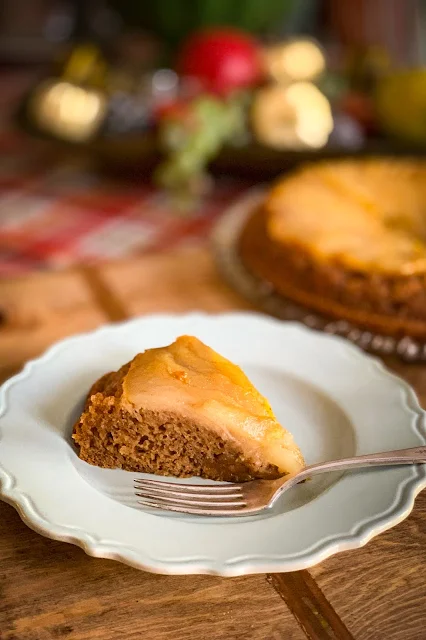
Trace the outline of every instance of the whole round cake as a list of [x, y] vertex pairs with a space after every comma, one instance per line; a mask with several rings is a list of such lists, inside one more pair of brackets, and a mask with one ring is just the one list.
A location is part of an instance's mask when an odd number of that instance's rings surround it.
[[277, 292], [313, 310], [334, 318], [344, 319], [368, 329], [390, 335], [409, 335], [426, 339], [426, 162], [414, 160], [361, 159], [326, 162], [305, 166], [278, 181], [267, 194], [261, 207], [251, 215], [241, 234], [239, 249], [244, 264], [251, 273], [270, 283]]

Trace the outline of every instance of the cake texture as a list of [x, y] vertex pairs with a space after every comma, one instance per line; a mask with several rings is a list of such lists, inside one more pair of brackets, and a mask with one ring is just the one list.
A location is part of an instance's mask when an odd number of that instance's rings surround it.
[[80, 457], [88, 463], [105, 468], [119, 468], [131, 471], [182, 477], [198, 476], [222, 481], [245, 481], [257, 478], [276, 478], [286, 473], [297, 471], [303, 467], [303, 458], [290, 433], [278, 423], [267, 400], [255, 389], [241, 369], [215, 352], [196, 338], [189, 336], [182, 336], [169, 346], [145, 351], [117, 371], [105, 375], [92, 386], [84, 410], [73, 431], [73, 438], [78, 448]]
[[329, 162], [304, 167], [277, 182], [268, 193], [262, 206], [250, 217], [241, 235], [239, 249], [242, 260], [250, 272], [271, 284], [276, 291], [310, 309], [335, 318], [348, 320], [364, 328], [390, 335], [410, 335], [426, 339], [426, 163], [403, 160], [366, 159]]

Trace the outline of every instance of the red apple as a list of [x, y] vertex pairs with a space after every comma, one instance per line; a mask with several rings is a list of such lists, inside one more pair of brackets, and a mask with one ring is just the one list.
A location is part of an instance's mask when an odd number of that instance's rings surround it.
[[200, 84], [203, 90], [222, 95], [226, 95], [235, 90], [251, 87], [259, 82], [263, 74], [263, 66], [259, 46], [253, 38], [244, 32], [231, 28], [213, 28], [194, 33], [184, 44], [178, 56], [177, 65], [178, 74], [197, 80]]

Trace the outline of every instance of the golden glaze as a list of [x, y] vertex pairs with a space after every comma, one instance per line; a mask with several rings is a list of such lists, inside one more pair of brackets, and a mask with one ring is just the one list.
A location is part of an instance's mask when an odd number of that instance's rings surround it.
[[262, 458], [275, 465], [284, 473], [299, 470], [303, 465], [303, 458], [292, 437], [277, 421], [267, 400], [255, 389], [241, 369], [192, 336], [182, 336], [169, 346], [145, 351], [135, 357], [123, 382], [124, 400], [137, 410], [144, 408], [170, 408], [201, 423], [238, 442], [247, 456], [257, 460]]
[[426, 273], [426, 163], [399, 160], [377, 160], [339, 161], [308, 166], [280, 181], [271, 191], [265, 203], [265, 208], [268, 219], [268, 234], [276, 243], [302, 246], [319, 260], [332, 261], [358, 271], [406, 275]]

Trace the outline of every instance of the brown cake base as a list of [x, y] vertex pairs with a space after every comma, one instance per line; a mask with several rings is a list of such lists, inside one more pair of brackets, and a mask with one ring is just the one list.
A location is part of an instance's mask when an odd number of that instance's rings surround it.
[[241, 482], [259, 478], [276, 478], [281, 475], [275, 465], [254, 466], [245, 458], [235, 442], [226, 440], [207, 428], [171, 411], [139, 411], [137, 415], [126, 407], [122, 400], [123, 393], [122, 381], [130, 365], [125, 365], [119, 371], [107, 374], [97, 381], [90, 391], [83, 414], [74, 427], [73, 438], [79, 449], [79, 458], [93, 465], [106, 468], [119, 468], [129, 471], [179, 477], [197, 476], [222, 481]]
[[239, 252], [243, 263], [249, 272], [270, 283], [278, 293], [308, 308], [333, 318], [346, 320], [364, 328], [387, 335], [398, 336], [408, 335], [426, 340], [426, 278], [422, 276], [392, 277], [379, 274], [365, 274], [350, 271], [337, 264], [317, 262], [299, 246], [279, 246], [269, 239], [266, 232], [266, 218], [260, 206], [249, 218], [241, 233], [239, 244]]

